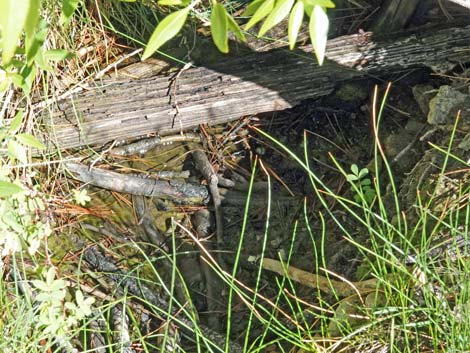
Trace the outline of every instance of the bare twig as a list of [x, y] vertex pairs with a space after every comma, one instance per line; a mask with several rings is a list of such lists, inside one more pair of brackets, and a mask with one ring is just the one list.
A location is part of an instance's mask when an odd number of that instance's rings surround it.
[[110, 152], [115, 155], [125, 156], [129, 155], [138, 154], [144, 154], [157, 146], [162, 145], [166, 145], [179, 142], [195, 142], [197, 143], [201, 141], [200, 137], [194, 134], [188, 133], [181, 135], [175, 135], [162, 137], [158, 136], [140, 140], [134, 143], [114, 148]]
[[132, 197], [133, 203], [138, 219], [139, 226], [141, 227], [146, 237], [148, 242], [165, 250], [168, 251], [168, 247], [166, 246], [164, 237], [155, 225], [154, 220], [152, 219], [147, 211], [145, 200], [143, 196], [139, 196], [133, 195]]
[[346, 297], [360, 293], [361, 294], [370, 292], [376, 289], [379, 283], [375, 278], [368, 280], [356, 282], [347, 282], [335, 280], [318, 274], [314, 274], [291, 266], [286, 267], [282, 262], [272, 259], [264, 258], [262, 262], [262, 268], [279, 274], [283, 276], [287, 276], [292, 280], [312, 288], [318, 289], [325, 293], [332, 294], [336, 294], [341, 297]]
[[207, 155], [202, 151], [200, 146], [194, 144], [190, 144], [190, 147], [195, 164], [196, 167], [203, 176], [207, 181], [209, 185], [209, 189], [212, 197], [214, 208], [216, 223], [217, 244], [220, 250], [223, 245], [223, 216], [221, 204], [221, 199], [218, 187], [218, 177], [207, 157]]

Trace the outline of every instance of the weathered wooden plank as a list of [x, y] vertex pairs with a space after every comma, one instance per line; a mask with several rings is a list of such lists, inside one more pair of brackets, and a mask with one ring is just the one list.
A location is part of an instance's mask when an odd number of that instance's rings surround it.
[[226, 122], [244, 115], [280, 110], [294, 106], [304, 99], [315, 98], [331, 93], [339, 82], [368, 75], [377, 75], [426, 66], [436, 70], [447, 70], [457, 63], [470, 61], [470, 27], [441, 29], [430, 33], [410, 35], [393, 39], [375, 40], [370, 32], [337, 38], [328, 42], [327, 63], [319, 68], [311, 54], [311, 46], [306, 46], [296, 51], [278, 50], [266, 53], [254, 53], [241, 57], [229, 58], [209, 67], [196, 67], [183, 72], [176, 81], [174, 90], [169, 76], [158, 76], [126, 81], [104, 81], [95, 87], [62, 100], [48, 108], [53, 114], [44, 114], [43, 122], [49, 132], [50, 140], [62, 149], [107, 143], [113, 140], [128, 139], [150, 134], [167, 134], [194, 127], [200, 124], [214, 124]]

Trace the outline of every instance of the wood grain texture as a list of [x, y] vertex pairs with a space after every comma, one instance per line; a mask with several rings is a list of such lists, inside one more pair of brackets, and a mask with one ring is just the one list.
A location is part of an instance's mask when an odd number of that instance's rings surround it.
[[337, 38], [328, 42], [326, 64], [319, 68], [308, 45], [295, 51], [277, 50], [265, 53], [254, 53], [239, 57], [228, 57], [222, 61], [206, 67], [195, 67], [183, 72], [174, 83], [174, 89], [170, 76], [156, 76], [133, 80], [112, 80], [97, 82], [95, 86], [50, 105], [43, 113], [43, 124], [47, 133], [46, 141], [62, 149], [104, 144], [114, 140], [129, 139], [152, 134], [167, 134], [189, 129], [205, 123], [211, 125], [226, 122], [247, 115], [280, 110], [291, 107], [306, 99], [314, 99], [331, 93], [337, 84], [350, 79], [361, 78], [367, 75], [379, 75], [426, 66], [436, 71], [446, 71], [460, 62], [470, 62], [470, 27], [450, 28], [382, 40], [374, 38], [370, 32]]

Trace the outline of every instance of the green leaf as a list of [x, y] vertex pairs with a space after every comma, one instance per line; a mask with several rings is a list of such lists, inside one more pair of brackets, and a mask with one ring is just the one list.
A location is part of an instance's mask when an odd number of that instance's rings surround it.
[[51, 286], [55, 278], [55, 269], [52, 267], [50, 267], [47, 272], [46, 277], [46, 281], [45, 281], [48, 287], [49, 287], [48, 290], [50, 290], [50, 286]]
[[52, 67], [50, 65], [45, 59], [42, 51], [38, 51], [35, 56], [34, 59], [36, 65], [41, 69], [45, 71], [52, 71]]
[[8, 129], [8, 132], [13, 135], [14, 134], [18, 131], [21, 126], [23, 119], [23, 110], [21, 109], [20, 108], [11, 122], [11, 123]]
[[23, 80], [21, 86], [20, 86], [23, 90], [26, 95], [29, 95], [29, 93], [36, 77], [37, 67], [33, 65], [29, 66], [24, 66], [22, 70], [21, 71], [21, 76], [23, 76]]
[[17, 87], [22, 87], [24, 83], [24, 77], [21, 75], [17, 73], [9, 73], [8, 76], [11, 80], [12, 83]]
[[258, 9], [262, 4], [262, 3], [266, 1], [267, 0], [255, 0], [248, 5], [242, 15], [242, 16], [247, 17], [252, 16]]
[[14, 137], [18, 140], [18, 141], [24, 145], [25, 145], [38, 149], [42, 150], [46, 148], [45, 145], [32, 135], [28, 134], [19, 134]]
[[32, 283], [32, 285], [43, 292], [48, 292], [49, 289], [47, 283], [43, 281], [39, 280], [33, 280]]
[[88, 196], [86, 188], [81, 190], [73, 190], [73, 197], [76, 203], [82, 206], [84, 206], [91, 200], [90, 196]]
[[36, 56], [42, 53], [41, 49], [47, 35], [48, 31], [48, 25], [45, 20], [41, 19], [39, 23], [36, 27], [33, 36], [25, 38], [25, 46], [27, 61], [27, 65], [31, 65]]
[[215, 44], [219, 50], [223, 53], [228, 53], [228, 24], [226, 11], [223, 5], [219, 3], [215, 3], [212, 9], [211, 16], [211, 32], [212, 38]]
[[19, 218], [17, 214], [17, 213], [16, 209], [15, 212], [6, 212], [8, 213], [2, 215], [2, 222], [11, 228], [18, 234], [22, 234], [25, 230], [23, 224], [19, 223]]
[[288, 32], [289, 44], [291, 51], [295, 46], [296, 42], [299, 31], [301, 27], [304, 15], [304, 5], [302, 1], [298, 1], [294, 6], [291, 12], [288, 25]]
[[25, 164], [27, 164], [27, 159], [26, 150], [24, 146], [13, 140], [9, 140], [8, 145], [8, 153], [11, 158], [16, 159]]
[[163, 6], [177, 6], [182, 4], [184, 3], [180, 0], [159, 0], [158, 3], [158, 5]]
[[1, 38], [2, 64], [4, 67], [8, 64], [14, 55], [16, 48], [24, 27], [27, 16], [28, 17], [31, 0], [0, 0], [0, 24]]
[[192, 7], [190, 6], [173, 13], [164, 18], [158, 25], [151, 37], [143, 54], [142, 61], [148, 58], [165, 43], [172, 38], [180, 31], [186, 21], [188, 14]]
[[72, 53], [66, 50], [60, 49], [54, 49], [52, 50], [48, 50], [43, 53], [44, 57], [44, 59], [49, 60], [55, 62], [63, 60], [68, 58], [72, 56]]
[[294, 0], [277, 0], [276, 4], [275, 6], [262, 25], [258, 35], [263, 36], [266, 32], [279, 23], [288, 15], [293, 6]]
[[246, 38], [244, 34], [238, 24], [231, 15], [227, 14], [228, 29], [232, 32], [234, 33], [234, 34], [240, 41], [245, 42], [246, 42]]
[[49, 290], [52, 292], [57, 292], [53, 294], [57, 295], [62, 296], [62, 294], [61, 290], [65, 288], [66, 286], [66, 285], [65, 281], [61, 279], [57, 279], [52, 281], [49, 286]]
[[247, 30], [254, 26], [257, 23], [267, 16], [268, 16], [271, 11], [273, 10], [275, 1], [273, 0], [265, 0], [259, 7], [246, 25], [245, 28]]
[[359, 178], [361, 178], [365, 176], [369, 173], [369, 170], [367, 168], [363, 168], [359, 173]]
[[351, 168], [352, 173], [356, 176], [358, 176], [359, 172], [359, 170], [357, 164], [352, 164], [350, 170]]
[[67, 25], [70, 19], [78, 6], [80, 2], [80, 0], [62, 0], [62, 5], [61, 24], [63, 25]]
[[310, 36], [317, 60], [320, 66], [323, 64], [325, 54], [327, 39], [328, 29], [329, 25], [329, 21], [324, 9], [320, 6], [316, 5], [313, 10], [310, 20], [309, 27]]
[[348, 174], [347, 176], [346, 174], [346, 180], [349, 182], [357, 181], [358, 179], [358, 177], [357, 176], [352, 174]]
[[0, 181], [0, 197], [7, 197], [23, 191], [23, 188], [14, 183], [4, 181]]
[[36, 27], [37, 24], [40, 17], [41, 4], [42, 0], [30, 0], [29, 3], [29, 10], [24, 24], [25, 36], [27, 40], [33, 38]]
[[362, 180], [361, 179], [360, 185], [363, 186], [370, 186], [371, 184], [371, 180], [367, 178]]

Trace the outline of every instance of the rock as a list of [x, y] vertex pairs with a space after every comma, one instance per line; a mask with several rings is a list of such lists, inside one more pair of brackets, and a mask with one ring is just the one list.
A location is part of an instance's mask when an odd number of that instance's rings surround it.
[[410, 134], [414, 135], [418, 133], [424, 128], [425, 124], [425, 123], [412, 119], [410, 119], [406, 124], [404, 130], [409, 134]]
[[458, 110], [470, 110], [470, 96], [464, 94], [450, 86], [442, 85], [437, 94], [429, 103], [428, 123], [434, 125], [438, 125], [453, 124]]
[[459, 148], [466, 152], [470, 151], [470, 133], [467, 133], [460, 143], [459, 142], [458, 148]]
[[391, 134], [387, 136], [383, 141], [386, 154], [388, 158], [392, 159], [397, 156], [397, 154], [401, 152], [413, 139], [413, 135], [402, 129], [399, 131]]
[[427, 116], [429, 112], [429, 103], [435, 92], [434, 88], [431, 85], [427, 84], [418, 84], [412, 88], [412, 92], [415, 100], [417, 102], [420, 109], [424, 116]]
[[[394, 169], [398, 174], [410, 171], [415, 163], [419, 160], [420, 156], [419, 144], [413, 144], [410, 149], [408, 145], [415, 139], [416, 131], [409, 131], [406, 129], [402, 129], [386, 137], [383, 141], [386, 155], [390, 160], [394, 162]], [[419, 128], [419, 124], [418, 126], [412, 128]], [[411, 129], [412, 125], [408, 128]]]

